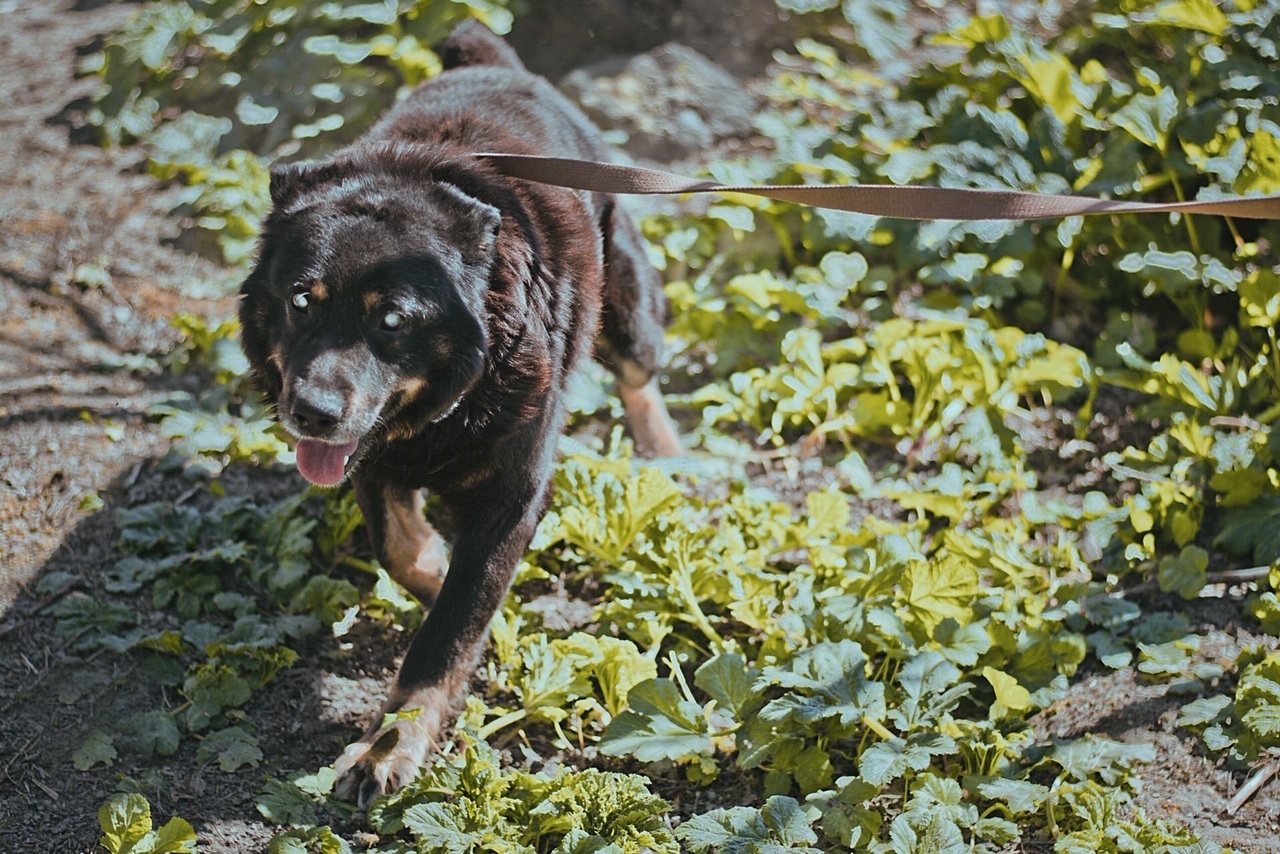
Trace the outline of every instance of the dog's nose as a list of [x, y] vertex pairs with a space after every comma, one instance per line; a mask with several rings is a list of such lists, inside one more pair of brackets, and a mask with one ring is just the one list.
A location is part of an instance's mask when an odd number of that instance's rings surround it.
[[298, 428], [309, 437], [320, 438], [332, 432], [345, 413], [345, 401], [342, 395], [334, 391], [316, 390], [310, 390], [295, 395], [291, 410], [291, 414]]

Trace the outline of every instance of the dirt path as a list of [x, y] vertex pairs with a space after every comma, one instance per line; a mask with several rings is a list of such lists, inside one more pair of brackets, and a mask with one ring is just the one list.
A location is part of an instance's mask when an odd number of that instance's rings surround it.
[[[31, 3], [11, 0], [0, 6], [0, 526], [0, 611], [6, 611], [56, 549], [67, 530], [86, 515], [79, 510], [81, 500], [104, 489], [141, 460], [165, 450], [157, 431], [141, 418], [147, 406], [161, 396], [167, 379], [154, 370], [140, 376], [121, 369], [132, 356], [160, 353], [172, 338], [167, 319], [178, 309], [214, 308], [191, 303], [187, 285], [225, 278], [225, 273], [163, 244], [176, 233], [167, 213], [173, 200], [136, 169], [138, 154], [69, 144], [67, 128], [55, 120], [69, 102], [94, 90], [94, 81], [73, 79], [75, 47], [123, 22], [133, 7], [117, 3], [79, 12], [70, 2]], [[107, 425], [124, 425], [116, 440], [108, 437]]]
[[8, 1], [0, 3], [0, 852], [92, 851], [98, 834], [95, 809], [119, 782], [120, 773], [93, 775], [74, 771], [68, 757], [94, 719], [120, 711], [122, 698], [144, 703], [143, 693], [114, 664], [70, 654], [42, 612], [57, 597], [43, 592], [38, 579], [61, 579], [54, 593], [66, 593], [111, 564], [112, 512], [94, 509], [96, 496], [128, 500], [129, 490], [150, 489], [159, 479], [153, 461], [164, 453], [167, 443], [144, 413], [175, 384], [155, 361], [175, 338], [168, 321], [176, 311], [227, 314], [232, 302], [198, 298], [196, 287], [227, 280], [226, 272], [166, 245], [177, 233], [168, 213], [174, 199], [137, 170], [138, 153], [70, 144], [68, 129], [58, 118], [68, 103], [93, 91], [94, 81], [73, 79], [77, 47], [121, 24], [136, 7], [131, 4]]

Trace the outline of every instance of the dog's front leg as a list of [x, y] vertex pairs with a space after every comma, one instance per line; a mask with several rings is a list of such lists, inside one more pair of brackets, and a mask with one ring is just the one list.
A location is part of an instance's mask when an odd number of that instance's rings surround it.
[[417, 599], [427, 610], [432, 607], [440, 593], [448, 563], [444, 540], [423, 516], [424, 503], [421, 491], [357, 476], [355, 480], [355, 493], [378, 560], [391, 577]]
[[[455, 543], [452, 561], [435, 604], [413, 639], [378, 720], [357, 743], [348, 746], [335, 764], [337, 796], [366, 806], [374, 798], [394, 790], [411, 781], [437, 746], [463, 699], [487, 637], [489, 624], [508, 590], [514, 570], [532, 538], [545, 486], [525, 501], [503, 501], [497, 484], [488, 489], [475, 491], [476, 499], [454, 507], [454, 512], [468, 521]], [[417, 711], [382, 727], [382, 720], [388, 713]]]

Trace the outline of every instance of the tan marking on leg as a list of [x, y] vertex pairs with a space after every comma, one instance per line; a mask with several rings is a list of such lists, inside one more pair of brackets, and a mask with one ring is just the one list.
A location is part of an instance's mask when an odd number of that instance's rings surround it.
[[619, 383], [618, 389], [635, 442], [642, 455], [667, 457], [678, 456], [684, 452], [677, 429], [667, 410], [655, 377], [642, 386], [634, 387]]
[[422, 393], [426, 386], [426, 379], [419, 377], [410, 377], [401, 381], [398, 387], [398, 391], [404, 396], [407, 402], [412, 400]]
[[382, 549], [388, 574], [427, 607], [434, 603], [444, 579], [448, 563], [444, 541], [423, 516], [423, 496], [415, 489], [406, 502], [388, 493], [384, 495], [385, 522]]

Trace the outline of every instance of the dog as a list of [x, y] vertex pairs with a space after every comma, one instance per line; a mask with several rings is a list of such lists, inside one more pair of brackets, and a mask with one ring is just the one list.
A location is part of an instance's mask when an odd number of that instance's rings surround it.
[[[411, 781], [429, 759], [460, 706], [487, 639], [487, 631], [548, 503], [557, 442], [566, 422], [565, 386], [573, 369], [592, 352], [613, 372], [637, 449], [645, 455], [677, 455], [681, 442], [656, 386], [667, 310], [658, 274], [648, 261], [638, 228], [614, 198], [511, 179], [472, 155], [484, 151], [607, 160], [609, 152], [589, 120], [544, 79], [527, 71], [512, 48], [481, 24], [461, 24], [439, 49], [444, 71], [420, 86], [355, 143], [321, 160], [274, 165], [270, 174], [271, 213], [264, 220], [257, 259], [241, 288], [242, 343], [255, 378], [296, 447], [296, 466], [306, 481], [330, 488], [350, 479], [378, 561], [429, 610], [401, 664], [377, 721], [337, 758], [335, 794], [364, 804]], [[454, 526], [451, 557], [423, 514], [423, 489], [436, 495]], [[385, 714], [420, 709], [382, 727]]]

